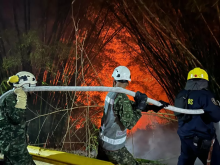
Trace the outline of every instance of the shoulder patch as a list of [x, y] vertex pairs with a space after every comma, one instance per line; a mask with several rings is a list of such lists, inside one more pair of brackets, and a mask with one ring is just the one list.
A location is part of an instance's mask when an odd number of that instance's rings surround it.
[[211, 98], [211, 102], [212, 101], [214, 105], [218, 105], [218, 104], [215, 99], [216, 98]]

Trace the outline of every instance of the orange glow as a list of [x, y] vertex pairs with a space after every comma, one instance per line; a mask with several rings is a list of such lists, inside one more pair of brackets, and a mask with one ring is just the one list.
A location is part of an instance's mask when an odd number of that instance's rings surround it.
[[[91, 66], [88, 72], [87, 72], [82, 79], [82, 72], [77, 71], [79, 76], [80, 74], [80, 78], [76, 80], [81, 82], [82, 86], [112, 86], [113, 82], [112, 73], [115, 67], [122, 65], [128, 67], [131, 72], [131, 81], [127, 89], [135, 92], [138, 91], [145, 93], [149, 97], [156, 100], [163, 100], [169, 102], [165, 92], [159, 84], [149, 72], [140, 55], [141, 51], [135, 42], [133, 42], [129, 34], [123, 29], [118, 35], [121, 37], [116, 36], [108, 43], [102, 51], [96, 58], [92, 64], [96, 71], [102, 83], [100, 84], [96, 74], [93, 70]], [[79, 105], [103, 105], [107, 92], [77, 92], [77, 98], [76, 103]], [[71, 51], [68, 59], [64, 67], [64, 71], [62, 74], [59, 70], [51, 82], [53, 85], [57, 85], [60, 78], [63, 83], [67, 80], [67, 85], [71, 84], [70, 83], [70, 79], [68, 80], [65, 76], [70, 77], [74, 76], [75, 71], [76, 67], [76, 58], [73, 51]], [[136, 125], [132, 130], [133, 132], [139, 129], [146, 129], [146, 126], [150, 126], [154, 124], [154, 123], [165, 124], [168, 122], [167, 120], [156, 116], [143, 114], [143, 115]], [[97, 126], [100, 127], [101, 123], [102, 112], [101, 112], [91, 117], [91, 121]], [[75, 124], [77, 129], [82, 128], [84, 124], [82, 124], [86, 119], [82, 119]], [[47, 75], [48, 71], [44, 71], [43, 81], [46, 82]], [[76, 120], [75, 116], [71, 117], [72, 124]], [[91, 112], [100, 110], [100, 108], [94, 109], [93, 108]], [[114, 30], [109, 30], [110, 35]], [[130, 100], [134, 99], [130, 96], [128, 96]], [[129, 46], [123, 42], [128, 42]], [[77, 60], [81, 60], [78, 56]], [[163, 109], [161, 112], [165, 112]], [[105, 33], [103, 31], [103, 36]]]
[[85, 123], [85, 119], [83, 117], [81, 120], [80, 118], [80, 122], [79, 120], [76, 125], [76, 129], [80, 129], [80, 128], [84, 127]]
[[[149, 97], [156, 100], [163, 100], [169, 102], [165, 92], [156, 80], [152, 76], [146, 68], [139, 56], [140, 51], [137, 45], [131, 42], [130, 43], [133, 48], [137, 50], [136, 54], [132, 49], [127, 47], [125, 49], [125, 45], [116, 36], [106, 46], [103, 54], [98, 57], [100, 61], [100, 63], [93, 63], [94, 68], [99, 68], [101, 64], [102, 69], [96, 70], [101, 81], [104, 86], [112, 86], [113, 82], [113, 78], [111, 76], [113, 71], [115, 67], [122, 65], [128, 67], [131, 72], [131, 81], [126, 89], [134, 91], [139, 91], [145, 93]], [[168, 121], [165, 119], [155, 116], [149, 115], [143, 114], [143, 115], [136, 125], [132, 130], [133, 132], [139, 129], [146, 129], [146, 126], [150, 126], [156, 123], [162, 124], [166, 124]], [[88, 86], [100, 86], [99, 82], [95, 74], [91, 71], [89, 76], [85, 78]], [[102, 105], [108, 92], [87, 92], [92, 99], [95, 96], [99, 96], [101, 100], [94, 100], [101, 102]], [[81, 93], [77, 101], [83, 102], [86, 106], [88, 103], [86, 97], [86, 93]], [[100, 120], [96, 120], [95, 124], [100, 128], [101, 122], [102, 113], [100, 113], [95, 116]], [[130, 96], [128, 96], [130, 100], [134, 99]], [[93, 104], [89, 100], [89, 105]], [[163, 109], [159, 112], [165, 112]], [[121, 33], [126, 33], [122, 31]], [[127, 34], [128, 38], [130, 36]], [[132, 54], [129, 53], [132, 52]]]
[[45, 69], [43, 77], [43, 82], [46, 82], [48, 70], [47, 72]]

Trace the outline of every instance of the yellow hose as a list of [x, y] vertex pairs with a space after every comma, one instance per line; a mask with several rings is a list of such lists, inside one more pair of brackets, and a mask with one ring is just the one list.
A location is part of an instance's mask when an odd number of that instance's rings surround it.
[[28, 146], [28, 150], [29, 152], [32, 156], [34, 160], [36, 160], [47, 163], [59, 165], [114, 165], [110, 162], [102, 161], [97, 159], [85, 157], [68, 153], [59, 151], [51, 150], [33, 146]]

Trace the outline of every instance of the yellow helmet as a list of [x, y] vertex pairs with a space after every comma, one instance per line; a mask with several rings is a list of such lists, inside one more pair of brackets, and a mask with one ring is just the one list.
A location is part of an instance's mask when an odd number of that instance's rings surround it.
[[208, 75], [206, 71], [202, 69], [197, 67], [198, 68], [195, 68], [188, 73], [188, 75], [187, 80], [199, 78], [200, 79], [204, 79], [208, 81], [209, 81]]

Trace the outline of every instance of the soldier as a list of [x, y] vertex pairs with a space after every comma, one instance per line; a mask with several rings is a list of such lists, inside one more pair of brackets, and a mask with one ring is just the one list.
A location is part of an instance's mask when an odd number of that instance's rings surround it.
[[23, 71], [18, 73], [14, 76], [10, 77], [8, 83], [13, 84], [14, 88], [14, 94], [7, 96], [0, 106], [0, 148], [1, 151], [4, 155], [4, 160], [6, 165], [35, 165], [35, 164], [31, 156], [28, 152], [27, 148], [26, 127], [26, 116], [25, 118], [27, 99], [27, 94], [23, 91], [22, 87], [29, 87], [36, 86], [37, 82], [34, 75], [28, 72]]
[[[131, 154], [125, 147], [125, 143], [127, 135], [127, 129], [132, 129], [136, 124], [141, 117], [142, 116], [141, 111], [148, 112], [146, 103], [147, 99], [147, 95], [137, 92], [135, 98], [135, 103], [129, 100], [125, 94], [119, 93], [109, 92], [106, 97], [105, 101], [104, 114], [102, 118], [100, 131], [99, 144], [97, 159], [108, 161], [116, 164], [131, 165], [137, 165], [138, 163]], [[126, 88], [128, 85], [128, 81], [132, 81], [131, 80], [130, 70], [124, 66], [120, 66], [114, 69], [112, 76], [114, 78], [113, 85], [115, 87], [119, 87]], [[168, 105], [161, 101], [164, 106], [159, 107], [151, 105], [150, 108], [153, 110], [158, 111]]]
[[180, 138], [181, 142], [181, 155], [179, 156], [178, 165], [193, 165], [197, 157], [201, 160], [203, 164], [212, 165], [220, 165], [220, 148], [218, 140], [216, 138], [216, 131], [213, 124], [220, 121], [220, 108], [218, 104], [215, 100], [214, 96], [208, 89], [208, 82], [209, 80], [208, 75], [205, 70], [199, 68], [195, 68], [188, 73], [187, 82], [184, 90], [181, 91], [177, 96], [175, 100], [175, 106], [180, 108], [191, 109], [204, 109], [204, 114], [198, 115], [192, 115], [179, 113], [175, 113], [178, 119], [178, 123], [179, 127], [177, 132]]

